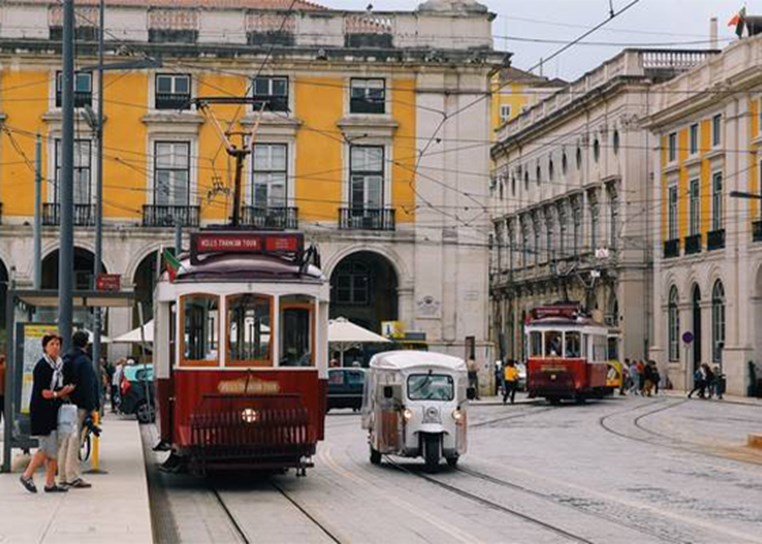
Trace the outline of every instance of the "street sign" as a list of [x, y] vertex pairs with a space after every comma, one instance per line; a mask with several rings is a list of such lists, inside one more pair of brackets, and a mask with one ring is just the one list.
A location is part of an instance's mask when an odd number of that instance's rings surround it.
[[682, 338], [683, 342], [687, 344], [691, 344], [694, 339], [694, 336], [692, 332], [688, 331], [687, 331], [683, 333]]
[[97, 291], [119, 291], [121, 287], [121, 274], [108, 274], [102, 273], [97, 275], [96, 280], [96, 284], [95, 286]]

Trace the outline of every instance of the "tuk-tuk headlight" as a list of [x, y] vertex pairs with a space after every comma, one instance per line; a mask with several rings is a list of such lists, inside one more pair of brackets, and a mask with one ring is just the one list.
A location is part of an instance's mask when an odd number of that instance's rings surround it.
[[458, 423], [462, 421], [464, 416], [463, 412], [459, 409], [455, 409], [452, 413], [452, 418]]
[[402, 413], [403, 417], [406, 421], [412, 419], [413, 415], [413, 413], [410, 409], [406, 408], [405, 408]]

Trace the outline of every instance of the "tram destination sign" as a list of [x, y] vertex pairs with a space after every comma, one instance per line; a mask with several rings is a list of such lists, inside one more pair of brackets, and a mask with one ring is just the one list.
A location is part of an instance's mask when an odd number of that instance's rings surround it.
[[286, 254], [297, 255], [302, 253], [304, 245], [303, 234], [299, 233], [230, 232], [198, 232], [191, 234], [191, 263], [198, 264], [200, 256], [216, 253], [267, 254]]

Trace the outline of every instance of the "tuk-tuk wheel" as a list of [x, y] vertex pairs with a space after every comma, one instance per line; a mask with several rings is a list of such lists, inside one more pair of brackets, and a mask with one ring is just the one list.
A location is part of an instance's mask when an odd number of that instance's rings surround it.
[[381, 454], [378, 450], [374, 449], [371, 445], [370, 450], [370, 460], [371, 464], [378, 465], [381, 463]]
[[452, 456], [446, 458], [446, 461], [449, 467], [454, 468], [456, 468], [459, 460], [459, 456]]

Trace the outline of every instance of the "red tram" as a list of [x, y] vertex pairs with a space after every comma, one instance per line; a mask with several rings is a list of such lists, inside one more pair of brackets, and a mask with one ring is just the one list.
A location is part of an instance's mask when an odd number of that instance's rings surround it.
[[312, 247], [305, 251], [302, 233], [278, 234], [241, 231], [201, 232], [191, 235], [191, 254], [180, 256], [179, 267], [163, 274], [155, 289], [154, 358], [161, 440], [173, 448], [172, 468], [186, 467], [194, 474], [230, 469], [295, 469], [302, 475], [310, 465], [318, 441], [323, 439], [327, 375], [327, 339], [329, 288], [319, 266], [319, 257]]
[[530, 397], [543, 397], [553, 404], [557, 404], [563, 399], [570, 399], [581, 402], [590, 397], [601, 397], [607, 393], [607, 328], [589, 317], [578, 303], [558, 303], [533, 309], [525, 327], [527, 356], [527, 389]]

